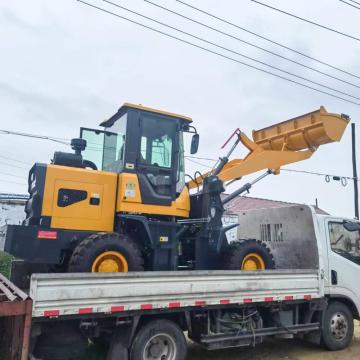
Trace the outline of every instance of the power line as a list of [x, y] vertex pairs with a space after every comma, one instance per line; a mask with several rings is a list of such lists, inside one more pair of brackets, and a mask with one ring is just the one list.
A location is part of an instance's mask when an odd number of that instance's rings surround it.
[[55, 142], [67, 145], [70, 145], [68, 144], [70, 143], [63, 141], [67, 139], [58, 138], [54, 138], [46, 136], [33, 134], [18, 132], [1, 129], [0, 130], [0, 134], [11, 135], [15, 135], [25, 137], [34, 138], [52, 141]]
[[313, 25], [327, 30], [352, 39], [360, 42], [360, 38], [351, 35], [329, 27], [318, 23], [314, 21], [307, 19], [285, 11], [274, 7], [256, 0], [249, 0], [251, 1], [258, 4], [276, 11], [287, 15], [305, 22], [309, 23]]
[[180, 0], [175, 0], [182, 4], [199, 12], [207, 15], [222, 22], [252, 35], [261, 39], [269, 42], [297, 54], [331, 68], [346, 74], [353, 77], [360, 79], [360, 76], [354, 74], [350, 72], [337, 67], [327, 62], [318, 59], [297, 50], [289, 47], [276, 41], [247, 29], [236, 24], [230, 21], [215, 15], [209, 12], [194, 6], [190, 4]]
[[219, 160], [217, 159], [215, 159], [202, 157], [187, 155], [186, 154], [185, 158], [189, 158], [193, 159], [204, 160], [213, 161], [215, 162]]
[[0, 179], [0, 182], [4, 183], [8, 183], [20, 185], [24, 186], [28, 185], [26, 183], [22, 183], [11, 181]]
[[338, 0], [341, 2], [347, 5], [355, 8], [359, 10], [360, 10], [360, 7], [353, 4], [347, 2], [343, 0]]
[[9, 157], [5, 157], [7, 156], [0, 155], [0, 159], [1, 158], [12, 161], [28, 165], [32, 165], [33, 164], [29, 163], [16, 159]]
[[360, 5], [360, 2], [353, 0], [349, 0], [347, 1], [351, 1], [351, 2], [356, 4], [359, 5]]
[[[249, 56], [243, 54], [223, 46], [190, 33], [185, 31], [157, 20], [151, 17], [147, 16], [108, 0], [101, 0], [104, 2], [141, 17], [154, 22], [158, 24], [179, 32], [186, 35], [211, 45], [227, 51], [245, 58], [260, 64], [300, 79], [325, 88], [327, 89], [355, 99], [360, 100], [360, 98], [351, 94], [338, 90], [323, 84], [304, 77], [295, 74], [291, 72], [272, 65]], [[165, 10], [180, 16], [183, 16], [175, 12], [159, 5], [153, 3], [146, 0], [144, 0]], [[354, 84], [355, 87], [360, 87]], [[192, 19], [185, 17], [190, 20]]]
[[[355, 87], [360, 89], [360, 86], [350, 82], [327, 73], [292, 59], [275, 52], [262, 47], [255, 44], [249, 41], [244, 40], [238, 37], [223, 31], [219, 29], [196, 20], [192, 18], [179, 13], [168, 8], [155, 3], [149, 0], [143, 0], [152, 5], [183, 18], [214, 31], [231, 38], [255, 48], [285, 60], [323, 75], [336, 80]], [[106, 0], [102, 0], [106, 2], [110, 2]], [[125, 11], [125, 7], [120, 7], [123, 8]]]
[[285, 168], [287, 169], [281, 169], [281, 171], [286, 171], [291, 172], [302, 173], [310, 175], [322, 176], [329, 177], [335, 177], [342, 178], [348, 180], [355, 180], [360, 181], [360, 179], [352, 177], [341, 175], [337, 175], [322, 173], [317, 173], [319, 172], [300, 170], [291, 169]]
[[137, 25], [157, 33], [159, 33], [169, 38], [171, 38], [194, 47], [213, 54], [231, 61], [256, 70], [273, 76], [312, 90], [345, 101], [356, 105], [360, 105], [359, 103], [353, 101], [313, 87], [289, 78], [255, 66], [215, 51], [196, 44], [181, 38], [175, 36], [160, 30], [120, 15], [82, 0], [76, 0], [83, 4], [108, 14]]
[[186, 157], [185, 158], [185, 159], [193, 163], [204, 167], [207, 168], [211, 169], [212, 167], [213, 166], [209, 166], [205, 164], [199, 162], [190, 158]]
[[10, 164], [5, 162], [1, 162], [0, 160], [0, 164], [16, 168], [23, 169], [27, 169], [27, 170], [29, 169], [21, 166]]
[[23, 179], [25, 177], [21, 176], [12, 174], [3, 172], [0, 172], [1, 175], [4, 175], [14, 177]]

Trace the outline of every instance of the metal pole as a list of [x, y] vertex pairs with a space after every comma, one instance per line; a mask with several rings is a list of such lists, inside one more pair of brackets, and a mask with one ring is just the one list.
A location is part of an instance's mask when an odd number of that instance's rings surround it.
[[351, 123], [352, 135], [352, 156], [353, 170], [354, 194], [355, 219], [359, 219], [359, 203], [358, 182], [357, 172], [356, 157], [356, 140], [355, 127], [355, 123]]

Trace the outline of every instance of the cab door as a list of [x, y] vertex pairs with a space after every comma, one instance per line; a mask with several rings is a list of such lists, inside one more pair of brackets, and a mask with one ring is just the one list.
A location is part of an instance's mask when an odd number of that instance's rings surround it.
[[170, 206], [172, 201], [176, 200], [176, 178], [178, 151], [178, 122], [172, 119], [168, 119], [143, 113], [140, 117], [140, 142], [138, 151], [137, 164], [138, 176], [142, 200], [142, 204], [149, 204], [166, 206]]
[[344, 226], [343, 219], [327, 219], [325, 225], [327, 228], [326, 232], [327, 236], [328, 258], [328, 270], [329, 288], [330, 294], [339, 295], [347, 297], [354, 301], [358, 309], [360, 309], [360, 231], [348, 231]]

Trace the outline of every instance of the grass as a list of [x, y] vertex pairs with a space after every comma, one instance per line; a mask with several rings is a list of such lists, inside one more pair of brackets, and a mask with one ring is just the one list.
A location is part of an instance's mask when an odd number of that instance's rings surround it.
[[9, 278], [10, 274], [11, 265], [11, 261], [13, 258], [12, 256], [8, 254], [1, 251], [0, 252], [0, 273]]

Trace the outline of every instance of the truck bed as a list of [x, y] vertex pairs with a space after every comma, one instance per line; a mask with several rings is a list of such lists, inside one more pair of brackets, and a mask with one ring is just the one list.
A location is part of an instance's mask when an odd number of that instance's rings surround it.
[[34, 274], [31, 279], [30, 296], [33, 301], [33, 317], [38, 318], [85, 314], [104, 314], [143, 310], [170, 309], [217, 305], [307, 300], [322, 297], [323, 293], [322, 281], [318, 270], [267, 270], [263, 271], [206, 271], [119, 273], [98, 273]]

